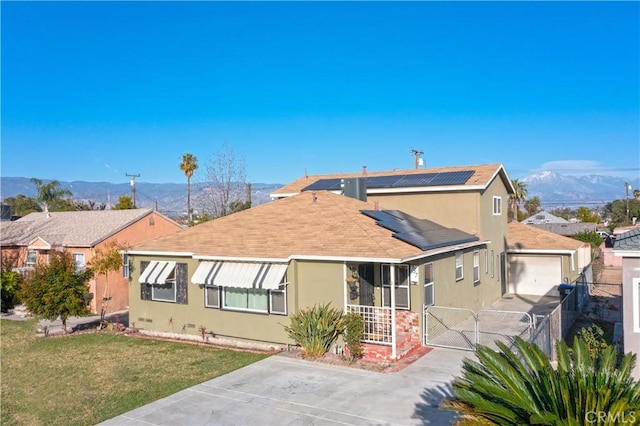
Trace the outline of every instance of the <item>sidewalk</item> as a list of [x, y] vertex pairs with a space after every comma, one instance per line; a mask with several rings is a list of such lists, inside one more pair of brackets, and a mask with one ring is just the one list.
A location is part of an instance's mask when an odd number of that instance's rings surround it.
[[[82, 317], [72, 316], [67, 319], [67, 329], [68, 333], [87, 329], [96, 328], [100, 322], [100, 315], [91, 315]], [[64, 334], [61, 319], [53, 320], [39, 320], [37, 330], [40, 333], [45, 333], [45, 329], [47, 335], [55, 335]], [[7, 313], [1, 313], [0, 318], [17, 321], [24, 321], [33, 318], [22, 305], [18, 305]], [[107, 314], [104, 318], [110, 322], [117, 322], [128, 326], [129, 322], [129, 311], [120, 311]]]

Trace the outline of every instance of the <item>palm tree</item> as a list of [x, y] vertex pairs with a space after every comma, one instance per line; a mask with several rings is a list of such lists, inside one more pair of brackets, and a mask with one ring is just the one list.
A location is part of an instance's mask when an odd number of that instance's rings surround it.
[[518, 209], [520, 203], [526, 201], [527, 195], [527, 184], [519, 179], [513, 179], [512, 184], [514, 188], [514, 194], [510, 198], [510, 200], [513, 205], [513, 215], [515, 221], [518, 221]]
[[49, 206], [61, 200], [63, 196], [70, 196], [73, 194], [68, 190], [59, 188], [60, 183], [56, 180], [53, 180], [46, 184], [41, 180], [33, 177], [30, 181], [36, 185], [37, 189], [37, 201], [43, 204], [45, 212], [49, 212]]
[[[476, 351], [478, 361], [466, 359], [463, 365], [463, 377], [453, 381], [453, 397], [443, 401], [443, 408], [458, 411], [460, 425], [513, 425], [536, 424], [560, 425], [597, 424], [617, 424], [625, 418], [633, 423], [640, 412], [640, 382], [634, 380], [631, 375], [635, 362], [635, 355], [628, 353], [618, 363], [616, 346], [609, 346], [595, 354], [584, 340], [575, 336], [572, 356], [566, 343], [560, 340], [557, 345], [558, 361], [555, 369], [542, 350], [533, 344], [516, 336], [513, 351], [502, 342], [496, 342], [500, 349], [499, 353], [485, 346], [479, 346]], [[605, 412], [609, 421], [601, 422], [597, 416]]]
[[185, 153], [182, 157], [180, 168], [184, 173], [187, 178], [187, 210], [189, 221], [192, 221], [192, 212], [190, 204], [190, 191], [191, 193], [190, 184], [190, 180], [195, 170], [198, 168], [197, 159], [196, 157], [189, 153]]

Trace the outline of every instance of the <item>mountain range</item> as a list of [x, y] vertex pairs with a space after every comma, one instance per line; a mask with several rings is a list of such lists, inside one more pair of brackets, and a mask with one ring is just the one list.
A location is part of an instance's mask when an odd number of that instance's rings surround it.
[[[598, 175], [577, 176], [563, 175], [549, 170], [519, 179], [527, 185], [527, 198], [539, 197], [545, 209], [560, 207], [576, 208], [580, 206], [597, 207], [617, 199], [623, 199], [627, 196], [633, 197], [633, 189], [640, 189], [640, 177], [632, 180], [617, 177]], [[186, 183], [154, 183], [136, 182], [136, 203], [138, 207], [155, 208], [169, 216], [180, 216], [186, 211]], [[115, 204], [120, 196], [132, 194], [130, 183], [119, 183], [74, 181], [68, 182], [60, 181], [60, 188], [71, 191], [74, 200], [81, 201], [91, 200], [109, 205]], [[36, 187], [29, 178], [19, 177], [0, 177], [0, 200], [21, 194], [30, 197], [36, 196]], [[270, 193], [282, 186], [283, 184], [251, 183], [252, 206], [270, 202]], [[196, 211], [203, 205], [202, 198], [206, 195], [203, 185], [192, 184], [192, 208]], [[627, 195], [625, 187], [628, 183], [632, 187]]]

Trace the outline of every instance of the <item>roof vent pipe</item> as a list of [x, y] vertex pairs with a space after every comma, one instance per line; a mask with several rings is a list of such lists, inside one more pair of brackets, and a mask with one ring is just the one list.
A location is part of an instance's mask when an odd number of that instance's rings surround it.
[[365, 164], [362, 169], [362, 176], [367, 176], [367, 167]]

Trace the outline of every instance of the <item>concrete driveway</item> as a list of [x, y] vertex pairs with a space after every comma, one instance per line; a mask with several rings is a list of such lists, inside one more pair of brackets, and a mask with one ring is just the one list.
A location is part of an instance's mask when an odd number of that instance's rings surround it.
[[472, 352], [441, 348], [435, 349], [399, 372], [381, 373], [346, 367], [328, 365], [276, 355], [230, 373], [205, 382], [106, 421], [101, 425], [428, 425], [448, 425], [455, 417], [454, 413], [439, 410], [437, 406], [443, 397], [450, 395], [452, 377], [460, 375], [463, 357], [474, 357]]

